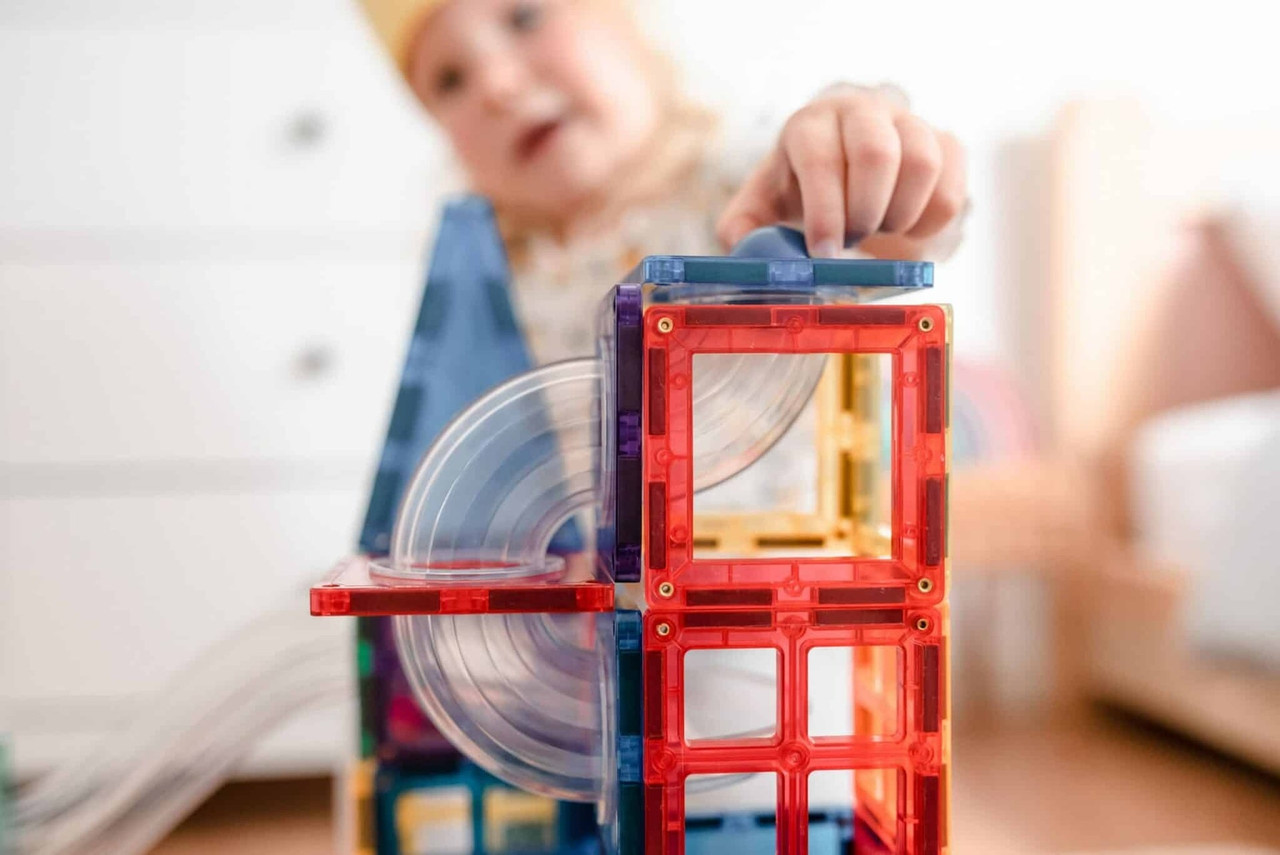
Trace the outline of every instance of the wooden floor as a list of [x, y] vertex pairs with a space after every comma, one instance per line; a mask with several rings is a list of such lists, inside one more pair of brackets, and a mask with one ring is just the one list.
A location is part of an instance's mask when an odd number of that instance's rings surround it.
[[1280, 852], [1280, 782], [1125, 718], [1099, 716], [1082, 729], [1045, 734], [1031, 731], [954, 739], [954, 851], [960, 854], [1057, 853], [1127, 851], [1179, 851], [1213, 853], [1233, 851], [1231, 845]]
[[[1047, 732], [1031, 729], [959, 736], [954, 740], [954, 854], [967, 855], [1110, 852], [1215, 855], [1251, 851], [1280, 853], [1280, 782], [1120, 717], [1100, 714], [1077, 728]], [[325, 779], [289, 782], [243, 783], [226, 787], [154, 851], [163, 855], [203, 855], [220, 852], [241, 855], [317, 855], [334, 851], [330, 817], [331, 783]]]

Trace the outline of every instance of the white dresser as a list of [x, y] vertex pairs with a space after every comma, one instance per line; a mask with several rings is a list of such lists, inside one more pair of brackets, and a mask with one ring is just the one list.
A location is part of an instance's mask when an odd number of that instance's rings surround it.
[[[406, 95], [396, 88], [350, 3], [339, 0], [198, 0], [177, 4], [140, 0], [12, 0], [0, 8], [0, 490], [0, 732], [9, 731], [19, 773], [45, 768], [107, 734], [197, 655], [264, 610], [291, 601], [306, 611], [305, 587], [353, 545], [421, 286], [423, 250], [437, 204], [441, 150]], [[267, 741], [243, 770], [259, 774], [322, 772], [353, 743], [342, 711], [331, 709], [301, 718]], [[335, 620], [317, 631], [342, 633], [351, 627]]]

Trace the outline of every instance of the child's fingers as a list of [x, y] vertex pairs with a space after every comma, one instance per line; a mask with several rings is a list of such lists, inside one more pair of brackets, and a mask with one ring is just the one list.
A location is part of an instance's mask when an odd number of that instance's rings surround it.
[[966, 200], [966, 167], [963, 149], [952, 135], [940, 133], [895, 105], [858, 91], [821, 99], [795, 113], [785, 125], [777, 148], [755, 169], [727, 206], [717, 224], [717, 236], [728, 249], [752, 230], [772, 223], [801, 221], [810, 254], [818, 258], [838, 255], [842, 246], [881, 232], [921, 239], [937, 233], [960, 213]]
[[844, 243], [846, 224], [846, 211], [844, 195], [845, 163], [838, 116], [835, 110], [822, 106], [810, 106], [794, 114], [783, 131], [781, 147], [791, 174], [799, 191], [801, 213], [806, 241], [811, 256], [830, 257], [837, 255]]
[[847, 163], [844, 184], [846, 211], [845, 231], [841, 236], [842, 244], [852, 243], [880, 230], [893, 196], [902, 157], [901, 143], [890, 112], [883, 109], [867, 109], [854, 106], [841, 111], [840, 122], [843, 152]]
[[783, 168], [779, 157], [773, 154], [757, 165], [727, 204], [716, 225], [716, 235], [725, 250], [730, 249], [742, 238], [755, 229], [777, 222], [782, 216], [778, 206], [779, 186], [781, 182], [779, 174]]
[[939, 133], [937, 137], [943, 156], [942, 168], [931, 197], [916, 223], [907, 232], [907, 236], [918, 239], [930, 237], [940, 231], [961, 213], [966, 203], [967, 165], [963, 148], [955, 137], [948, 133]]
[[905, 112], [896, 118], [895, 125], [901, 146], [901, 160], [891, 200], [884, 214], [881, 230], [890, 233], [905, 233], [916, 225], [933, 195], [941, 175], [943, 166], [943, 151], [936, 132], [925, 122]]

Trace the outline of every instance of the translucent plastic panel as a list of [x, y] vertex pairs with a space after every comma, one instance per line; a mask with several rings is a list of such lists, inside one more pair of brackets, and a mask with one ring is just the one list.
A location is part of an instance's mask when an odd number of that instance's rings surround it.
[[455, 578], [509, 577], [556, 573], [563, 569], [563, 560], [547, 554], [555, 537], [558, 552], [586, 552], [589, 525], [564, 526], [576, 512], [592, 506], [598, 486], [599, 404], [603, 372], [599, 360], [585, 359], [558, 363], [519, 376], [491, 391], [462, 413], [445, 429], [416, 470], [393, 534], [390, 573], [408, 577]]
[[[772, 648], [746, 649], [691, 649], [684, 654], [684, 696], [685, 738], [688, 742], [771, 737], [776, 733], [778, 699], [777, 668], [778, 652]], [[733, 697], [733, 703], [722, 703], [725, 697]]]
[[[706, 853], [723, 853], [737, 851], [759, 853], [775, 851], [779, 778], [776, 774], [760, 773], [739, 775], [690, 775], [685, 780], [685, 818], [686, 844], [695, 842], [701, 830], [718, 829], [721, 833], [702, 840], [698, 851]], [[743, 835], [725, 834], [727, 830], [740, 831]]]
[[[522, 853], [554, 850], [558, 842], [557, 828], [558, 820], [556, 804], [550, 800], [529, 794], [491, 786], [484, 792], [483, 809], [485, 850], [490, 855], [505, 853]], [[427, 849], [428, 854], [435, 855], [435, 849]]]
[[699, 354], [694, 358], [693, 401], [694, 489], [705, 490], [741, 472], [769, 450], [807, 408], [826, 364], [826, 354], [730, 353], [726, 354]]
[[[808, 731], [810, 737], [853, 737], [861, 739], [892, 737], [897, 732], [900, 713], [898, 701], [901, 691], [901, 652], [899, 648], [888, 646], [819, 646], [811, 649], [808, 655], [810, 701]], [[843, 695], [838, 704], [830, 701], [834, 689]]]
[[850, 770], [828, 770], [809, 773], [808, 778], [808, 798], [810, 814], [820, 811], [833, 811], [852, 812], [854, 801], [854, 772]]
[[400, 655], [419, 701], [451, 742], [488, 771], [523, 789], [568, 800], [595, 801], [607, 790], [603, 749], [608, 729], [604, 713], [604, 694], [612, 691], [613, 679], [606, 665], [612, 658], [612, 615], [570, 614], [491, 614], [448, 616], [402, 616], [395, 619]]
[[473, 849], [471, 792], [465, 787], [458, 786], [412, 791], [402, 794], [395, 804], [395, 822], [401, 849], [408, 855], [419, 853], [439, 853], [443, 855], [470, 855]]
[[[816, 355], [820, 377], [825, 355], [804, 354], [696, 354], [693, 359], [694, 402], [693, 409], [694, 484], [700, 491], [695, 497], [695, 513], [718, 511], [775, 511], [812, 512], [816, 511], [816, 420], [811, 389], [798, 389], [786, 385], [757, 382], [732, 394], [734, 406], [725, 406], [717, 412], [707, 412], [707, 401], [715, 399], [698, 394], [720, 385], [743, 382], [733, 376], [745, 374], [758, 378], [777, 376], [800, 378], [805, 384]], [[758, 441], [748, 448], [756, 448], [765, 429], [786, 431], [773, 436], [755, 465], [744, 469], [710, 489], [703, 486], [712, 480], [704, 465], [712, 448], [724, 441], [724, 433], [735, 433], [740, 443], [748, 444], [754, 436]], [[780, 425], [775, 422], [779, 408], [794, 411], [791, 425]]]

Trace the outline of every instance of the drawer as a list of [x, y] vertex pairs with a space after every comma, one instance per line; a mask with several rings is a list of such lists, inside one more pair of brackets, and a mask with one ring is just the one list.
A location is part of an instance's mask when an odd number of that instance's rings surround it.
[[[309, 587], [339, 558], [352, 550], [367, 491], [362, 484], [343, 489], [250, 492], [227, 494], [25, 498], [0, 500], [0, 699], [14, 711], [42, 708], [67, 717], [78, 711], [86, 721], [57, 723], [64, 730], [95, 729], [104, 715], [122, 712], [121, 701], [154, 689], [245, 623], [269, 610], [292, 609], [306, 621]], [[350, 631], [345, 622], [314, 620], [317, 633]]]
[[[61, 700], [45, 703], [13, 704], [8, 719], [0, 718], [11, 752], [11, 773], [14, 778], [34, 777], [69, 762], [81, 762], [87, 755], [100, 750], [105, 740], [118, 738], [116, 729], [128, 725], [150, 700], [145, 697], [134, 697], [108, 705], [80, 706]], [[330, 775], [348, 761], [355, 750], [355, 690], [349, 699], [314, 705], [286, 720], [279, 727], [257, 736], [248, 755], [236, 763], [231, 778], [292, 778]], [[335, 671], [346, 663], [335, 663]]]
[[0, 466], [171, 461], [208, 463], [230, 459], [333, 459], [371, 461], [379, 448], [421, 290], [418, 262], [346, 262], [297, 260], [272, 262], [33, 265], [0, 265]]
[[6, 117], [0, 148], [0, 231], [199, 233], [209, 240], [231, 233], [250, 236], [273, 231], [343, 234], [349, 242], [368, 232], [419, 232], [430, 223], [443, 161], [443, 147], [352, 11], [338, 27], [329, 21], [251, 31], [203, 27], [32, 28], [0, 30], [0, 113]]

